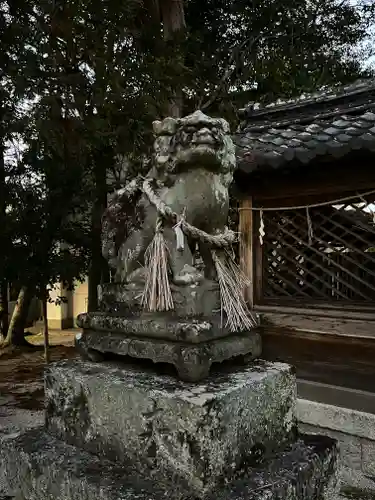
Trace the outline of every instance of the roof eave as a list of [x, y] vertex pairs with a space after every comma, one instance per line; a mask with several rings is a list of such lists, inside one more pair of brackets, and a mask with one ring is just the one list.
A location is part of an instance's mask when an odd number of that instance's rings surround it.
[[307, 166], [312, 163], [316, 163], [320, 159], [330, 157], [335, 161], [346, 156], [351, 153], [360, 151], [375, 152], [375, 136], [364, 144], [362, 139], [362, 144], [338, 144], [328, 147], [326, 151], [318, 150], [299, 150], [299, 148], [287, 148], [283, 154], [272, 152], [268, 152], [264, 153], [259, 151], [253, 154], [247, 152], [245, 155], [238, 155], [237, 168], [246, 174], [251, 174], [257, 171], [278, 169], [290, 165]]

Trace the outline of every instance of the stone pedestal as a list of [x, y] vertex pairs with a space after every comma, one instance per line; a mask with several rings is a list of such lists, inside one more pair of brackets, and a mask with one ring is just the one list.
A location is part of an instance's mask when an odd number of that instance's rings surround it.
[[[155, 481], [143, 479], [131, 466], [127, 467], [113, 463], [74, 447], [70, 446], [39, 429], [28, 431], [18, 435], [0, 437], [0, 477], [5, 478], [8, 496], [17, 500], [189, 500], [197, 499], [181, 485], [176, 483], [171, 487], [165, 484], [162, 477]], [[204, 500], [336, 500], [337, 478], [335, 473], [338, 451], [334, 440], [323, 437], [308, 437], [303, 437], [260, 465], [246, 466], [239, 477], [230, 482], [223, 480], [217, 488], [206, 496]]]
[[209, 490], [223, 477], [231, 478], [244, 464], [265, 456], [269, 456], [291, 442], [295, 435], [295, 413], [296, 391], [295, 380], [289, 365], [256, 362], [247, 368], [209, 378], [206, 382], [194, 385], [186, 384], [168, 376], [159, 376], [139, 370], [122, 369], [113, 365], [68, 361], [52, 365], [46, 372], [46, 424], [48, 432], [65, 442], [125, 465], [131, 465], [144, 477], [157, 478], [164, 477], [185, 484], [186, 488], [198, 495], [202, 495]]
[[164, 500], [305, 500], [335, 500], [337, 457], [337, 447], [334, 440], [318, 436], [296, 436], [295, 416], [296, 384], [293, 372], [288, 365], [258, 361], [250, 363], [247, 367], [214, 374], [199, 384], [184, 383], [173, 377], [108, 362], [99, 364], [80, 361], [67, 361], [50, 365], [46, 373], [46, 426], [28, 431], [0, 436], [0, 482], [8, 496], [17, 500]]

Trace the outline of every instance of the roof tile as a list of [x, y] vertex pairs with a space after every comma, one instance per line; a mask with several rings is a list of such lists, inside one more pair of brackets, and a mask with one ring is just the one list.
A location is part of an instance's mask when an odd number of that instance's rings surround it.
[[315, 149], [321, 146], [321, 142], [318, 141], [314, 138], [310, 138], [310, 140], [305, 143], [305, 146], [310, 149]]
[[363, 119], [359, 119], [353, 122], [352, 121], [352, 126], [360, 129], [364, 129], [369, 127], [370, 125], [371, 124], [367, 121], [361, 120]]
[[342, 133], [338, 135], [337, 134], [336, 139], [341, 143], [345, 143], [350, 141], [351, 140], [351, 136], [345, 133]]
[[309, 150], [305, 148], [296, 148], [295, 150], [295, 154], [298, 159], [304, 163], [308, 163], [311, 159], [315, 157], [315, 153], [311, 150]]
[[375, 114], [371, 112], [367, 112], [363, 115], [362, 116], [362, 120], [368, 121], [374, 123], [375, 121]]
[[279, 136], [278, 137], [274, 137], [270, 142], [275, 145], [278, 146], [282, 146], [284, 143], [285, 142], [283, 138]]
[[362, 128], [361, 128], [350, 126], [345, 131], [346, 133], [352, 137], [358, 136], [362, 134], [363, 132]]
[[299, 138], [295, 138], [291, 140], [287, 143], [292, 147], [295, 148], [300, 147], [301, 143], [301, 141], [297, 139]]
[[239, 163], [247, 161], [244, 156], [248, 151], [253, 152], [251, 159], [256, 161], [250, 170], [256, 170], [257, 165], [268, 165], [274, 168], [278, 168], [287, 163], [296, 160], [301, 163], [308, 163], [317, 156], [329, 153], [337, 157], [344, 156], [348, 151], [364, 148], [375, 152], [375, 79], [339, 88], [323, 90], [296, 100], [279, 101], [273, 106], [247, 110], [244, 114], [244, 118], [234, 139], [238, 149]]
[[330, 140], [332, 138], [324, 133], [320, 133], [313, 137], [317, 140], [321, 142], [326, 142]]
[[280, 135], [286, 139], [288, 139], [292, 138], [296, 136], [296, 132], [293, 130], [288, 129], [280, 132]]
[[369, 133], [366, 133], [364, 134], [360, 137], [363, 142], [371, 141], [371, 142], [375, 140], [375, 138], [373, 134]]
[[339, 132], [340, 131], [336, 128], [331, 126], [329, 127], [324, 129], [324, 133], [329, 135], [332, 136], [336, 136]]
[[335, 127], [340, 129], [345, 128], [347, 128], [350, 124], [351, 123], [347, 120], [340, 118], [342, 119], [336, 120], [331, 124]]
[[313, 124], [309, 124], [306, 128], [306, 131], [311, 133], [315, 133], [321, 130], [321, 126], [320, 125], [316, 123], [311, 123]]
[[299, 133], [297, 137], [296, 138], [304, 142], [310, 140], [312, 136], [312, 134], [304, 131], [304, 132]]

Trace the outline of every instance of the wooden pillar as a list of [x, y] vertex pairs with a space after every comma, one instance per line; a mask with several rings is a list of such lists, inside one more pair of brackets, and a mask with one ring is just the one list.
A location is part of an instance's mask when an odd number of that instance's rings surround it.
[[239, 222], [240, 244], [239, 252], [240, 256], [240, 268], [250, 282], [250, 284], [244, 291], [245, 300], [246, 300], [252, 309], [254, 305], [254, 289], [253, 285], [254, 281], [253, 277], [254, 263], [253, 226], [253, 221], [254, 221], [252, 208], [253, 204], [252, 196], [246, 199], [241, 201], [239, 208]]

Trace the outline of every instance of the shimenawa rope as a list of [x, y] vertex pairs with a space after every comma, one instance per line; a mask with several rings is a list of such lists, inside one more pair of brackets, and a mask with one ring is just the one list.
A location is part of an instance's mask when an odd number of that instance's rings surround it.
[[155, 207], [158, 213], [165, 219], [170, 221], [174, 226], [178, 224], [186, 236], [203, 242], [213, 247], [220, 248], [227, 248], [235, 242], [236, 238], [236, 234], [226, 227], [225, 232], [216, 235], [212, 235], [193, 226], [187, 223], [185, 219], [177, 214], [168, 206], [163, 202], [155, 191], [152, 186], [152, 179], [146, 179], [143, 183], [143, 190], [149, 200]]

